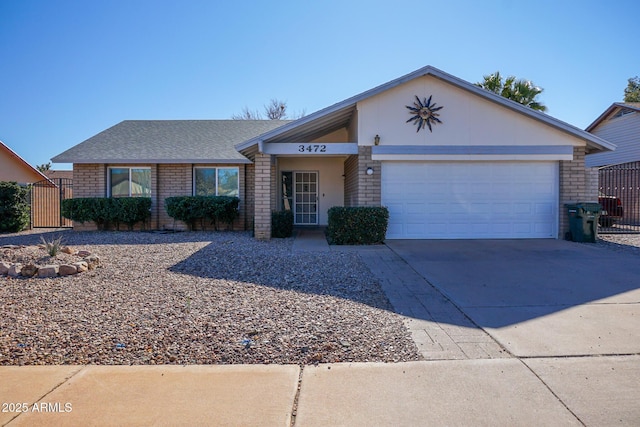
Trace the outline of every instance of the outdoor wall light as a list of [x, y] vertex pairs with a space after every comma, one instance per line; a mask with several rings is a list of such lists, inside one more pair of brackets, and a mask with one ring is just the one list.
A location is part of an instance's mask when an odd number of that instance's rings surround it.
[[374, 172], [373, 168], [369, 167], [368, 167], [366, 171], [367, 176], [368, 175], [372, 175]]
[[374, 138], [374, 143], [376, 146], [379, 145], [380, 141], [380, 137], [377, 133], [376, 136]]

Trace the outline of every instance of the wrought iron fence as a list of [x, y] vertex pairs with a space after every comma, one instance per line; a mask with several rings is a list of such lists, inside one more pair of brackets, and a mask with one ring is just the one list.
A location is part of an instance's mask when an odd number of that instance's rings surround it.
[[72, 221], [62, 216], [61, 212], [62, 200], [72, 198], [73, 188], [73, 180], [66, 178], [53, 178], [34, 183], [31, 187], [31, 228], [70, 228], [73, 226]]
[[640, 162], [634, 162], [610, 166], [599, 169], [599, 196], [598, 200], [603, 209], [599, 222], [599, 232], [604, 234], [611, 233], [640, 233]]

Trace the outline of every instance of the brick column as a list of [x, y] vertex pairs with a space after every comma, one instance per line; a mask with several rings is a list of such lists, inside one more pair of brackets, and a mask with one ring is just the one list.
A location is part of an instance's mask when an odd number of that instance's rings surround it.
[[[381, 206], [381, 161], [372, 161], [371, 156], [372, 149], [371, 146], [358, 146], [358, 179], [357, 202], [357, 206]], [[373, 174], [368, 176], [366, 172], [369, 167], [373, 168]]]
[[271, 239], [271, 220], [272, 202], [271, 198], [272, 192], [272, 164], [271, 155], [261, 153], [257, 153], [254, 160], [255, 170], [254, 219], [254, 235], [256, 239], [267, 240]]
[[597, 201], [597, 192], [592, 195], [593, 185], [587, 185], [588, 181], [587, 176], [590, 172], [585, 166], [585, 147], [574, 147], [573, 152], [573, 160], [569, 161], [560, 161], [559, 180], [559, 238], [564, 240], [565, 234], [570, 230], [567, 210], [564, 204], [580, 202]]

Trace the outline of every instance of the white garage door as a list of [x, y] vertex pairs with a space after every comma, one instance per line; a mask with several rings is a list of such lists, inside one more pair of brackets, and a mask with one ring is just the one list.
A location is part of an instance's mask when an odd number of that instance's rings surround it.
[[558, 162], [382, 162], [382, 204], [388, 207], [390, 215], [387, 239], [461, 239], [492, 238], [557, 238], [558, 198]]

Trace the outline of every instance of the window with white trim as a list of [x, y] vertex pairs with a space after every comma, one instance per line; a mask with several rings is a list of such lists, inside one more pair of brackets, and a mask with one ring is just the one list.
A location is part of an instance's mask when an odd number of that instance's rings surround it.
[[239, 197], [239, 168], [235, 167], [194, 167], [193, 194], [197, 196], [230, 196]]
[[108, 188], [110, 197], [151, 197], [151, 169], [147, 167], [114, 167], [108, 169]]

